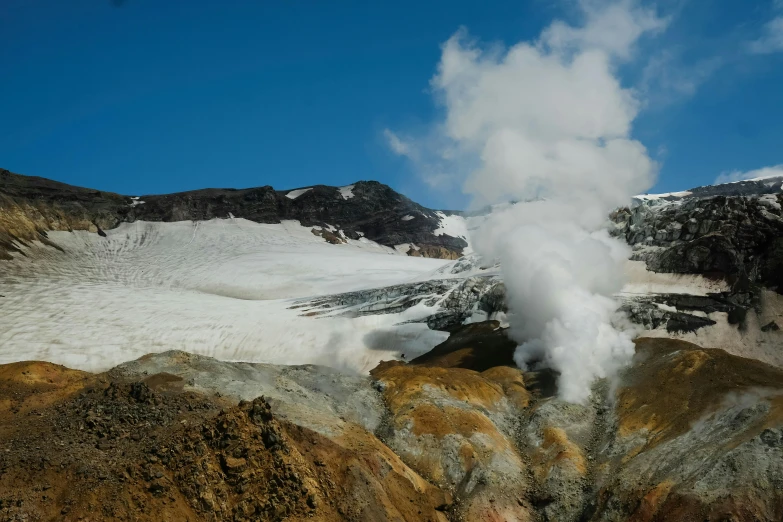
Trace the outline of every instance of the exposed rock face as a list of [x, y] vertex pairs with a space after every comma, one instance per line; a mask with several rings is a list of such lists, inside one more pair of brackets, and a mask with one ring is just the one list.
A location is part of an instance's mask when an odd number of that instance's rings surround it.
[[446, 368], [388, 363], [376, 369], [372, 374], [379, 382], [391, 415], [385, 441], [402, 459], [421, 475], [442, 488], [452, 490], [462, 502], [458, 513], [466, 520], [494, 520], [523, 521], [530, 520], [531, 515], [525, 499], [529, 485], [524, 460], [513, 443], [520, 416], [529, 403], [521, 370], [497, 367], [482, 373], [462, 368]]
[[637, 342], [637, 357], [616, 383], [598, 382], [590, 403], [575, 406], [556, 399], [552, 372], [524, 372], [507, 365], [515, 348], [495, 322], [467, 325], [431, 354], [410, 363], [383, 362], [370, 377], [350, 376], [317, 366], [288, 367], [226, 362], [179, 352], [150, 355], [97, 376], [44, 363], [18, 363], [0, 367], [0, 446], [9, 450], [0, 452], [0, 519], [100, 520], [419, 520], [628, 521], [700, 520], [773, 521], [783, 518], [783, 370], [677, 340], [642, 339]]
[[171, 374], [180, 376], [193, 390], [210, 395], [218, 393], [239, 400], [249, 400], [263, 395], [273, 408], [275, 415], [328, 436], [334, 436], [345, 431], [348, 422], [373, 432], [381, 425], [383, 405], [369, 377], [345, 374], [331, 368], [313, 365], [301, 366], [284, 366], [265, 364], [233, 363], [183, 352], [167, 352], [162, 354], [151, 354], [140, 359], [123, 364], [108, 372], [111, 377], [120, 380], [134, 380], [146, 374]]
[[[100, 229], [111, 229], [124, 222], [206, 220], [217, 218], [239, 217], [261, 223], [278, 223], [282, 220], [299, 220], [303, 226], [336, 227], [344, 237], [355, 239], [362, 237], [390, 247], [402, 244], [423, 245], [416, 255], [454, 259], [460, 256], [467, 242], [463, 239], [436, 232], [444, 215], [419, 205], [385, 185], [372, 181], [358, 181], [350, 189], [317, 185], [305, 191], [278, 191], [269, 186], [245, 189], [207, 189], [164, 195], [130, 197], [72, 186], [42, 178], [23, 176], [0, 169], [0, 255], [5, 256], [19, 248], [14, 244], [36, 240], [46, 241], [46, 230], [88, 230], [99, 233]], [[330, 233], [329, 242], [339, 241], [340, 237]], [[286, 197], [293, 192], [301, 192], [295, 197]]]
[[417, 248], [411, 248], [407, 251], [407, 255], [415, 257], [420, 257], [435, 258], [456, 260], [460, 257], [459, 253], [446, 247], [434, 245], [422, 244], [417, 246]]
[[726, 292], [710, 294], [705, 296], [682, 294], [658, 294], [651, 296], [627, 299], [621, 308], [632, 321], [643, 326], [647, 329], [652, 330], [664, 326], [669, 333], [695, 332], [699, 329], [717, 323], [703, 315], [722, 312], [727, 314], [728, 323], [743, 328], [746, 314], [755, 304], [753, 295], [748, 293], [734, 293]]
[[242, 403], [183, 390], [183, 378], [170, 374], [156, 374], [137, 381], [92, 376], [41, 363], [11, 365], [0, 369], [0, 414], [4, 428], [0, 435], [3, 447], [15, 449], [0, 455], [0, 520], [134, 520], [157, 521], [271, 520], [380, 521], [416, 520], [447, 521], [442, 511], [451, 501], [449, 495], [421, 479], [373, 435], [354, 425], [332, 438], [278, 419], [263, 397]]
[[709, 274], [730, 278], [738, 291], [747, 288], [750, 283], [757, 283], [774, 290], [783, 291], [783, 212], [781, 208], [783, 195], [779, 193], [760, 196], [717, 196], [705, 198], [690, 197], [668, 204], [645, 203], [630, 209], [621, 209], [611, 216], [617, 227], [614, 232], [636, 248], [635, 259], [645, 260], [650, 269], [659, 272]]
[[514, 367], [513, 354], [518, 344], [508, 338], [498, 321], [486, 321], [463, 326], [455, 329], [447, 340], [429, 352], [412, 360], [411, 363], [430, 366], [467, 368], [482, 372], [500, 366]]
[[711, 185], [693, 188], [686, 191], [655, 196], [651, 196], [645, 195], [634, 198], [640, 201], [677, 202], [684, 199], [701, 198], [707, 198], [715, 196], [757, 196], [771, 194], [779, 194], [783, 189], [783, 178], [779, 177], [746, 180], [715, 185]]
[[130, 210], [130, 199], [116, 194], [101, 192], [68, 185], [41, 178], [21, 176], [0, 169], [0, 259], [7, 259], [10, 253], [19, 250], [19, 247], [35, 239], [55, 247], [46, 237], [46, 232], [50, 230], [86, 230], [97, 233], [101, 228], [112, 228], [124, 219]]
[[633, 247], [632, 259], [644, 262], [650, 271], [666, 274], [695, 274], [707, 281], [719, 282], [725, 290], [717, 292], [695, 288], [678, 290], [703, 295], [673, 294], [622, 295], [623, 309], [630, 319], [656, 335], [677, 336], [706, 346], [723, 348], [735, 354], [752, 357], [781, 366], [780, 335], [770, 324], [780, 319], [780, 295], [783, 291], [783, 252], [780, 241], [783, 236], [782, 177], [699, 188], [676, 194], [639, 197], [636, 206], [618, 210], [610, 216], [615, 225], [613, 232]]
[[616, 396], [616, 407], [610, 412], [608, 437], [603, 444], [595, 474], [598, 491], [593, 520], [625, 520], [629, 513], [633, 520], [779, 520], [783, 514], [783, 446], [780, 435], [783, 424], [783, 374], [780, 370], [752, 360], [731, 356], [719, 350], [707, 350], [673, 340], [641, 340], [637, 345], [637, 363], [626, 372]]

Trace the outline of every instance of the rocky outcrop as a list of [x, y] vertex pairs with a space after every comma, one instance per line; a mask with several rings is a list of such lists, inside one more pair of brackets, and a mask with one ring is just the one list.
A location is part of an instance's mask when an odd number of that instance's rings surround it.
[[390, 448], [423, 477], [442, 488], [453, 492], [460, 501], [459, 509], [453, 514], [463, 520], [491, 520], [530, 521], [532, 509], [525, 498], [530, 486], [523, 456], [517, 451], [514, 438], [520, 416], [529, 403], [521, 370], [508, 367], [499, 367], [480, 373], [469, 369], [414, 365], [392, 362], [380, 366], [371, 373], [377, 379], [390, 413], [387, 429], [382, 435]]
[[[362, 237], [390, 247], [405, 244], [423, 245], [416, 255], [454, 259], [460, 256], [467, 243], [464, 239], [438, 232], [441, 221], [450, 212], [437, 212], [419, 205], [385, 185], [374, 181], [359, 181], [347, 189], [320, 185], [294, 191], [278, 191], [269, 186], [244, 189], [206, 189], [165, 195], [125, 196], [77, 187], [42, 178], [23, 176], [0, 169], [0, 255], [6, 257], [31, 240], [46, 241], [46, 230], [87, 230], [98, 233], [103, 229], [111, 229], [124, 222], [145, 221], [196, 221], [220, 218], [239, 217], [261, 223], [278, 223], [282, 220], [298, 220], [303, 226], [325, 228], [330, 243], [347, 238], [358, 240]], [[343, 237], [333, 234], [338, 229]], [[297, 197], [287, 197], [295, 192]]]
[[634, 363], [613, 382], [598, 381], [590, 402], [578, 406], [558, 400], [552, 371], [524, 372], [509, 365], [515, 348], [497, 322], [468, 324], [430, 354], [409, 363], [384, 362], [368, 376], [347, 375], [319, 366], [292, 367], [225, 362], [175, 351], [150, 355], [97, 376], [44, 363], [18, 363], [0, 367], [0, 445], [9, 451], [0, 451], [0, 519], [100, 520], [419, 520], [630, 521], [701, 520], [774, 521], [783, 517], [783, 371], [762, 363], [670, 339], [639, 339]]
[[47, 239], [47, 231], [56, 230], [86, 230], [99, 234], [102, 228], [112, 228], [121, 222], [130, 210], [130, 199], [116, 194], [80, 188], [42, 178], [20, 176], [0, 168], [0, 260], [9, 258], [11, 253], [20, 252], [20, 248], [32, 241], [38, 240], [51, 246], [56, 246]]
[[467, 244], [464, 240], [446, 235], [434, 235], [441, 219], [435, 212], [419, 205], [385, 185], [372, 181], [361, 181], [352, 185], [348, 198], [339, 187], [319, 185], [311, 187], [294, 198], [287, 197], [292, 191], [278, 191], [269, 186], [247, 189], [208, 189], [164, 195], [141, 196], [139, 200], [144, 202], [133, 207], [133, 219], [155, 221], [204, 220], [232, 215], [261, 223], [275, 223], [285, 219], [299, 220], [303, 226], [335, 226], [351, 239], [363, 237], [387, 246], [409, 243], [430, 245], [431, 248], [442, 248], [442, 257], [459, 255]]
[[624, 375], [616, 396], [616, 405], [608, 414], [608, 435], [596, 458], [595, 477], [596, 493], [592, 520], [779, 520], [783, 515], [783, 446], [780, 435], [783, 424], [783, 372], [757, 361], [731, 356], [720, 350], [707, 350], [676, 340], [650, 340], [637, 341], [636, 363]]
[[451, 334], [448, 339], [425, 354], [412, 360], [411, 363], [425, 366], [452, 367], [466, 368], [482, 372], [497, 367], [514, 367], [513, 354], [518, 344], [507, 337], [505, 332], [498, 321], [485, 321], [458, 327]]
[[704, 296], [684, 294], [658, 294], [642, 297], [624, 298], [621, 308], [633, 322], [651, 330], [663, 327], [670, 333], [696, 332], [698, 329], [716, 324], [708, 315], [718, 312], [726, 314], [728, 324], [744, 329], [746, 315], [754, 306], [758, 306], [752, 294], [726, 292], [709, 294]]
[[[135, 380], [79, 375], [54, 365], [36, 363], [0, 368], [0, 414], [4, 428], [0, 435], [3, 447], [14, 449], [0, 454], [0, 520], [138, 520], [155, 521], [274, 520], [377, 521], [422, 520], [446, 522], [443, 510], [451, 504], [450, 495], [421, 479], [371, 433], [354, 426], [331, 438], [279, 419], [263, 397], [244, 402], [187, 391], [182, 377], [163, 373]], [[7, 385], [12, 383], [17, 393], [9, 393]], [[51, 375], [60, 377], [49, 383]]]
[[[779, 317], [778, 296], [783, 293], [783, 220], [781, 178], [703, 187], [669, 195], [640, 196], [635, 206], [618, 210], [610, 216], [614, 224], [613, 234], [625, 240], [633, 249], [632, 259], [644, 262], [648, 270], [664, 274], [693, 274], [702, 277], [702, 288], [679, 287], [678, 291], [694, 293], [673, 294], [621, 295], [622, 309], [631, 320], [657, 335], [676, 336], [780, 365], [779, 339], [774, 329], [765, 326]], [[725, 291], [709, 292], [710, 281], [720, 285]]]
[[783, 189], [783, 177], [772, 177], [739, 181], [698, 187], [686, 191], [656, 195], [641, 195], [634, 198], [636, 201], [657, 204], [665, 204], [680, 201], [687, 199], [706, 198], [717, 196], [737, 196], [754, 197], [780, 193]]
[[435, 258], [457, 260], [461, 254], [454, 250], [442, 246], [423, 244], [416, 245], [416, 248], [409, 248], [407, 255], [415, 257], [420, 257]]
[[703, 274], [730, 279], [738, 291], [747, 290], [749, 284], [758, 284], [774, 290], [783, 291], [783, 208], [783, 193], [758, 196], [718, 196], [703, 198], [690, 197], [668, 204], [645, 203], [630, 209], [622, 209], [611, 215], [616, 227], [613, 232], [635, 247], [634, 258], [645, 261], [649, 269], [659, 272]]

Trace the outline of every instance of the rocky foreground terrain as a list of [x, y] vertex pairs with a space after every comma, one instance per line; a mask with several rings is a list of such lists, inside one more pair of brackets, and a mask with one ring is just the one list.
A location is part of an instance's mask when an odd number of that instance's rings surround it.
[[[456, 258], [467, 244], [443, 231], [445, 213], [429, 211], [373, 182], [276, 192], [272, 189], [213, 190], [134, 199], [0, 172], [0, 271], [0, 319], [3, 356], [27, 342], [37, 355], [78, 354], [78, 339], [96, 343], [77, 364], [104, 357], [115, 362], [94, 373], [38, 361], [0, 365], [0, 520], [158, 520], [551, 521], [783, 521], [783, 340], [781, 179], [749, 181], [667, 195], [645, 196], [611, 216], [615, 234], [633, 246], [629, 283], [617, 299], [640, 330], [634, 362], [615, 381], [599, 380], [587, 405], [569, 404], [556, 397], [556, 374], [547, 370], [523, 372], [512, 363], [516, 344], [505, 336], [502, 269], [473, 255], [421, 268], [428, 261], [394, 254]], [[359, 337], [331, 337], [319, 350], [360, 343], [372, 363], [370, 374], [314, 365], [281, 365], [226, 361], [190, 352], [212, 346], [201, 337], [188, 337], [206, 317], [217, 321], [217, 343], [239, 360], [273, 344], [271, 323], [288, 323], [287, 337], [299, 337], [306, 328], [367, 327]], [[294, 252], [285, 265], [298, 261], [297, 249], [341, 263], [404, 259], [403, 280], [373, 274], [369, 281], [397, 281], [335, 293], [325, 269], [314, 288], [295, 278], [267, 286], [280, 270], [262, 256]], [[424, 330], [446, 339], [430, 349], [414, 351], [412, 333]], [[252, 223], [273, 223], [295, 218], [306, 227], [293, 229], [250, 229]], [[115, 365], [131, 346], [154, 353]], [[156, 319], [119, 313], [136, 307], [139, 314], [153, 307]], [[317, 337], [302, 337], [315, 353]], [[162, 343], [147, 345], [146, 330]], [[159, 222], [191, 223], [160, 227]]]
[[430, 354], [410, 363], [384, 362], [366, 377], [346, 375], [324, 367], [230, 363], [177, 351], [151, 355], [97, 375], [40, 362], [6, 364], [0, 371], [0, 520], [186, 520], [525, 521], [780, 520], [783, 515], [783, 371], [775, 367], [675, 340], [638, 339], [636, 360], [613, 388], [600, 381], [589, 405], [568, 404], [554, 397], [553, 376], [545, 372], [523, 372], [512, 366], [513, 345], [493, 321], [465, 326]]

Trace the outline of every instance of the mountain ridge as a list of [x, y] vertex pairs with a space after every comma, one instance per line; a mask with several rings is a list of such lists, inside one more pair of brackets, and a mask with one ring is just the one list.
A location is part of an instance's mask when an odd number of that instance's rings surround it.
[[268, 185], [243, 189], [209, 188], [158, 195], [128, 196], [75, 186], [39, 177], [19, 175], [0, 169], [0, 220], [0, 257], [8, 258], [10, 252], [19, 251], [18, 242], [47, 241], [46, 233], [51, 230], [86, 230], [99, 233], [106, 229], [113, 229], [123, 222], [148, 221], [201, 221], [216, 218], [240, 217], [259, 223], [279, 223], [284, 220], [298, 220], [304, 226], [326, 228], [332, 234], [328, 238], [322, 230], [313, 230], [332, 242], [347, 238], [357, 240], [362, 237], [388, 247], [408, 246], [403, 253], [417, 256], [457, 259], [469, 244], [464, 237], [453, 237], [439, 230], [443, 219], [457, 211], [431, 210], [377, 181], [360, 181], [345, 187], [318, 185], [283, 191], [277, 190]]

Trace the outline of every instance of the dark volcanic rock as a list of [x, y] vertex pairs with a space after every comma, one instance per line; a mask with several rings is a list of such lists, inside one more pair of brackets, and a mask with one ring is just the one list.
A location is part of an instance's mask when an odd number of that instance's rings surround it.
[[617, 227], [614, 232], [636, 248], [635, 258], [645, 261], [649, 269], [657, 272], [713, 275], [726, 278], [733, 283], [736, 290], [747, 291], [749, 284], [759, 284], [779, 292], [783, 291], [783, 212], [781, 206], [783, 194], [767, 194], [760, 196], [718, 196], [703, 198], [690, 196], [678, 202], [658, 205], [647, 203], [628, 209], [621, 209], [611, 216]]
[[698, 312], [706, 315], [718, 312], [726, 313], [728, 322], [744, 328], [746, 315], [749, 310], [758, 308], [757, 296], [750, 293], [727, 292], [723, 293], [714, 293], [704, 296], [685, 294], [656, 294], [651, 296], [627, 298], [621, 308], [634, 323], [639, 324], [648, 329], [655, 329], [664, 325], [669, 333], [679, 333], [694, 332], [701, 328], [716, 324], [716, 322], [706, 317], [693, 313]]
[[409, 364], [453, 368], [464, 368], [481, 372], [499, 366], [505, 366], [516, 367], [513, 356], [517, 346], [516, 342], [507, 337], [506, 330], [500, 327], [500, 323], [496, 321], [487, 321], [457, 327], [448, 339], [429, 352], [412, 360]]
[[109, 229], [128, 219], [131, 210], [130, 199], [116, 194], [81, 188], [41, 178], [22, 176], [0, 169], [0, 259], [8, 259], [10, 252], [20, 252], [20, 247], [35, 239], [55, 247], [48, 239], [46, 234], [47, 230], [87, 230], [97, 233], [102, 229]]
[[774, 321], [772, 321], [761, 327], [761, 331], [764, 332], [779, 331], [780, 329], [779, 325]]
[[72, 186], [42, 178], [18, 175], [5, 170], [0, 171], [0, 256], [19, 250], [18, 245], [34, 240], [46, 241], [46, 230], [88, 230], [98, 233], [116, 227], [121, 223], [142, 220], [163, 222], [235, 217], [262, 223], [278, 223], [282, 220], [299, 220], [303, 226], [335, 226], [351, 240], [363, 237], [387, 246], [409, 243], [419, 246], [418, 256], [457, 258], [468, 243], [461, 238], [435, 234], [443, 215], [419, 205], [385, 185], [374, 181], [359, 181], [352, 186], [352, 196], [346, 198], [338, 187], [316, 185], [292, 200], [285, 195], [291, 191], [278, 191], [269, 186], [244, 189], [206, 189], [163, 195], [149, 195], [135, 198]]

